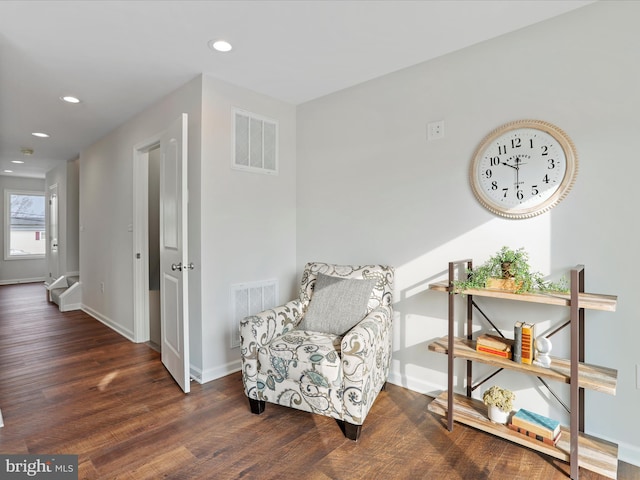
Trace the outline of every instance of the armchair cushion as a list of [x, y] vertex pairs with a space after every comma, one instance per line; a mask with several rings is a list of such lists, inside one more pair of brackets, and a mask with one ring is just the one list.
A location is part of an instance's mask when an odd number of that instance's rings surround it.
[[318, 273], [309, 307], [297, 329], [337, 335], [343, 335], [361, 321], [367, 313], [367, 306], [376, 282], [376, 279], [346, 279]]

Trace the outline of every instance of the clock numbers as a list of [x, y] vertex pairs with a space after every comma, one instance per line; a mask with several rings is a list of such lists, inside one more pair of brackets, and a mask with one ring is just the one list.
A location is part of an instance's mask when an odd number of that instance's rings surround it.
[[[485, 191], [502, 205], [513, 207], [525, 205], [534, 199], [547, 197], [558, 182], [558, 176], [563, 174], [563, 161], [557, 157], [558, 153], [557, 146], [536, 133], [524, 132], [508, 137], [504, 136], [496, 141], [491, 148], [485, 151], [482, 162], [483, 168], [479, 170], [484, 185]], [[543, 176], [538, 176], [535, 171], [540, 172]]]

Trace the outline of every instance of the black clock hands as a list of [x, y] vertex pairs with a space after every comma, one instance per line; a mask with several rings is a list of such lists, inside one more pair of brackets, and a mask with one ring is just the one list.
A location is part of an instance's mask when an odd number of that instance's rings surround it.
[[521, 165], [525, 165], [526, 163], [521, 160], [520, 157], [516, 157], [515, 160], [516, 164], [514, 165], [512, 165], [508, 163], [505, 161], [499, 162], [503, 165], [509, 166], [510, 167], [516, 170], [519, 170], [519, 168]]
[[[514, 183], [516, 191], [517, 192], [520, 190], [520, 183], [519, 176], [520, 166], [525, 164], [526, 163], [522, 162], [519, 156], [515, 156], [515, 165], [513, 165], [505, 161], [499, 162], [502, 164], [509, 167], [514, 169], [515, 171], [515, 181]], [[516, 197], [517, 195], [520, 199], [520, 195], [517, 193], [516, 192]]]

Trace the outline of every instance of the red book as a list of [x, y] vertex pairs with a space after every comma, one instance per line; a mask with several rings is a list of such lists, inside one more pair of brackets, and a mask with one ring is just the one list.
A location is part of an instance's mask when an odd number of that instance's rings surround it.
[[501, 357], [501, 358], [510, 359], [512, 358], [512, 351], [505, 351], [489, 347], [482, 345], [476, 344], [476, 351], [490, 354]]

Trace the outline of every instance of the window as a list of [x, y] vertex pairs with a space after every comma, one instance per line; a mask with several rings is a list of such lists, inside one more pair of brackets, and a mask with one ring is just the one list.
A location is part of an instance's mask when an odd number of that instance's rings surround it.
[[20, 192], [6, 190], [5, 195], [5, 260], [16, 259], [41, 258], [45, 256], [46, 245], [45, 224], [45, 194], [38, 192]]

